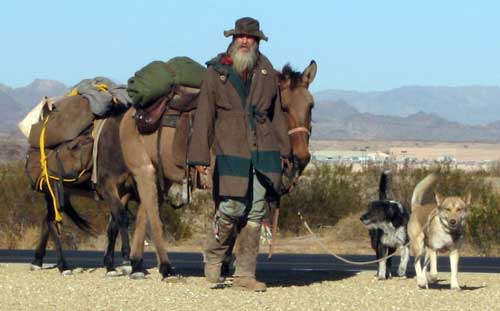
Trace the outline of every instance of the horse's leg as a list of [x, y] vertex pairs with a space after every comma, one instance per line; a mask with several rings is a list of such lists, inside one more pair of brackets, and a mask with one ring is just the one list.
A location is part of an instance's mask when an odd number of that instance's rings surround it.
[[135, 175], [135, 178], [139, 195], [141, 202], [140, 207], [145, 209], [146, 217], [151, 229], [152, 238], [154, 243], [159, 261], [159, 270], [163, 278], [165, 278], [174, 275], [174, 271], [169, 261], [163, 236], [163, 228], [159, 213], [159, 205], [158, 192], [156, 180], [156, 173], [154, 165], [150, 164], [145, 167], [140, 174]]
[[144, 278], [143, 258], [144, 248], [144, 241], [146, 233], [146, 228], [147, 222], [145, 209], [140, 205], [138, 209], [135, 224], [135, 228], [133, 236], [130, 258], [132, 269], [131, 274], [131, 278], [136, 279], [140, 279]]
[[47, 210], [47, 215], [46, 219], [48, 231], [49, 234], [52, 238], [54, 242], [56, 250], [57, 262], [57, 266], [60, 272], [64, 275], [71, 275], [71, 270], [69, 270], [66, 262], [63, 256], [62, 251], [62, 245], [60, 237], [60, 234], [58, 226], [55, 221], [54, 203], [51, 196], [48, 192], [45, 192], [45, 198]]
[[35, 257], [32, 263], [31, 264], [31, 270], [38, 270], [42, 268], [43, 263], [43, 259], [45, 255], [46, 251], [47, 244], [49, 236], [48, 219], [49, 215], [47, 213], [47, 215], [43, 220], [41, 224], [41, 233], [39, 241], [35, 250]]
[[[168, 259], [163, 241], [161, 221], [159, 215], [158, 198], [156, 170], [152, 162], [157, 152], [155, 147], [148, 149], [148, 146], [156, 146], [157, 140], [157, 135], [142, 136], [138, 132], [132, 116], [135, 111], [133, 108], [126, 112], [120, 124], [120, 128], [119, 135], [125, 163], [127, 167], [134, 177], [140, 202], [138, 216], [139, 223], [136, 226], [136, 231], [134, 234], [131, 256], [132, 270], [137, 272], [137, 263], [142, 261], [145, 231], [146, 218], [151, 228], [153, 239], [160, 262], [160, 273], [165, 277], [172, 274], [172, 269]], [[134, 278], [134, 273], [130, 276]]]
[[103, 261], [105, 267], [107, 271], [106, 274], [108, 276], [117, 276], [118, 274], [114, 267], [114, 251], [116, 240], [119, 230], [118, 224], [115, 220], [113, 215], [111, 215], [108, 226], [107, 233], [108, 242]]
[[[128, 218], [127, 211], [122, 200], [118, 198], [118, 192], [115, 186], [112, 191], [104, 191], [103, 196], [104, 200], [108, 203], [111, 211], [111, 215], [107, 233], [108, 237], [108, 244], [104, 258], [104, 264], [107, 270], [107, 276], [116, 276], [117, 274], [114, 265], [114, 251], [116, 243], [116, 239], [119, 232], [121, 233], [122, 241], [122, 256], [128, 265], [130, 248], [128, 238]], [[128, 194], [126, 202], [128, 201]]]
[[60, 232], [58, 226], [58, 224], [53, 220], [48, 221], [48, 226], [50, 234], [54, 242], [56, 251], [57, 261], [57, 266], [60, 272], [64, 275], [71, 275], [72, 273], [67, 264], [63, 256], [62, 249], [62, 245]]
[[122, 197], [121, 201], [122, 205], [122, 208], [120, 212], [120, 221], [119, 223], [121, 240], [122, 244], [121, 245], [122, 260], [123, 260], [122, 264], [125, 266], [130, 266], [130, 243], [128, 231], [129, 223], [129, 218], [128, 211], [127, 207], [130, 196], [130, 194], [126, 194], [126, 195]]

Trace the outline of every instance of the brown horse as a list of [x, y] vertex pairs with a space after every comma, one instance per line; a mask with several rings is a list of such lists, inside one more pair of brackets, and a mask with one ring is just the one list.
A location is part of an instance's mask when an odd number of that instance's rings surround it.
[[[127, 206], [129, 199], [136, 198], [133, 180], [125, 165], [119, 142], [119, 125], [124, 113], [123, 108], [118, 107], [107, 120], [101, 131], [98, 148], [97, 170], [97, 185], [95, 190], [101, 199], [98, 208], [109, 208], [111, 214], [107, 231], [108, 243], [104, 258], [104, 263], [109, 275], [117, 275], [114, 266], [114, 250], [117, 236], [120, 232], [122, 243], [121, 251], [124, 266], [129, 266], [130, 245], [128, 231], [129, 220]], [[43, 218], [41, 234], [35, 252], [35, 257], [31, 265], [32, 270], [41, 269], [45, 255], [49, 236], [53, 239], [55, 245], [57, 260], [57, 266], [62, 274], [67, 275], [72, 274], [62, 252], [61, 232], [62, 228], [55, 220], [54, 202], [47, 188], [43, 189], [48, 214]], [[90, 180], [90, 174], [85, 173], [76, 183], [62, 183], [51, 181], [52, 188], [58, 193], [64, 193], [59, 204], [61, 211], [67, 216], [81, 229], [87, 232], [91, 231], [89, 223], [79, 215], [72, 205], [70, 196], [74, 194], [79, 196], [94, 197], [94, 190]]]
[[[117, 235], [120, 231], [122, 242], [122, 256], [125, 265], [130, 265], [129, 259], [130, 247], [128, 235], [128, 213], [126, 207], [129, 199], [134, 195], [133, 186], [133, 181], [124, 163], [119, 143], [119, 125], [123, 112], [115, 111], [116, 115], [107, 119], [103, 127], [99, 141], [97, 165], [98, 169], [96, 193], [101, 197], [100, 208], [109, 208], [111, 213], [110, 221], [108, 225], [108, 245], [104, 259], [104, 264], [111, 276], [115, 271], [113, 261], [114, 249]], [[35, 257], [31, 265], [32, 270], [41, 269], [45, 255], [49, 236], [53, 239], [56, 251], [58, 269], [66, 276], [72, 273], [62, 253], [61, 228], [60, 224], [56, 222], [55, 217], [54, 202], [46, 186], [43, 190], [48, 214], [43, 218], [41, 234], [35, 252]], [[65, 183], [61, 186], [59, 182], [51, 181], [51, 185], [56, 193], [63, 193], [58, 203], [62, 212], [67, 216], [80, 228], [87, 232], [91, 231], [88, 222], [80, 216], [71, 204], [70, 196], [74, 194], [81, 196], [92, 197], [94, 192], [90, 180], [90, 174], [85, 173], [76, 183]]]
[[[120, 141], [126, 166], [133, 176], [140, 201], [136, 219], [136, 223], [131, 252], [132, 278], [137, 279], [144, 278], [144, 271], [142, 264], [146, 226], [149, 223], [159, 263], [159, 270], [164, 279], [175, 274], [168, 258], [166, 244], [163, 237], [163, 227], [159, 215], [160, 200], [157, 169], [163, 166], [163, 175], [165, 179], [165, 192], [174, 183], [182, 182], [185, 173], [183, 168], [176, 166], [173, 162], [173, 138], [176, 130], [172, 128], [164, 128], [159, 147], [161, 152], [157, 151], [158, 130], [149, 135], [141, 135], [137, 129], [134, 118], [135, 109], [130, 109], [124, 116], [120, 124]], [[293, 71], [288, 65], [284, 67], [280, 77], [280, 92], [288, 121], [289, 133], [293, 154], [293, 161], [297, 173], [301, 173], [311, 158], [308, 147], [311, 130], [311, 115], [313, 104], [313, 98], [308, 89], [315, 77], [317, 66], [313, 60], [303, 73]], [[162, 155], [158, 159], [158, 153]]]

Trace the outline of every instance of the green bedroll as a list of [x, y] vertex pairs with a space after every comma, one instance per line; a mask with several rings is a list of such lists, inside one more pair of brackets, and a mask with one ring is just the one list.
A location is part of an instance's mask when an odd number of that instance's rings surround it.
[[143, 108], [153, 104], [156, 100], [162, 96], [169, 94], [172, 89], [175, 85], [180, 85], [199, 89], [203, 80], [206, 71], [205, 67], [188, 57], [175, 57], [166, 62], [160, 61], [153, 61], [135, 73], [135, 75], [128, 80], [128, 93], [132, 100], [135, 107], [139, 108]]

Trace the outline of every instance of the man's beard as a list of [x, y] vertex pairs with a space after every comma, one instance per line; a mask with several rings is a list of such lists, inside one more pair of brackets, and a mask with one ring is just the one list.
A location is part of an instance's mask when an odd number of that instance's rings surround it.
[[257, 43], [250, 47], [248, 51], [244, 52], [239, 50], [241, 45], [235, 42], [231, 44], [228, 52], [231, 57], [233, 61], [233, 67], [237, 73], [241, 74], [246, 71], [250, 71], [255, 65], [258, 56], [257, 51], [258, 44]]

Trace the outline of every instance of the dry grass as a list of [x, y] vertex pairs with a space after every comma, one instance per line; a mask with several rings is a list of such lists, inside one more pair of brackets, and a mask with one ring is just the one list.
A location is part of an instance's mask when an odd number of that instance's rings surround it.
[[[276, 251], [305, 252], [323, 252], [306, 233], [297, 215], [297, 211], [301, 211], [312, 228], [320, 237], [337, 251], [353, 253], [371, 253], [367, 232], [359, 220], [360, 215], [366, 210], [369, 202], [377, 197], [378, 179], [382, 170], [391, 167], [365, 166], [361, 172], [352, 172], [351, 166], [342, 166], [312, 165], [293, 194], [283, 198], [281, 213], [279, 239]], [[498, 186], [499, 168], [495, 167], [492, 171], [465, 172], [444, 166], [427, 169], [405, 166], [398, 168], [392, 167], [394, 179], [393, 198], [399, 200], [408, 210], [412, 191], [417, 182], [432, 169], [440, 169], [443, 177], [437, 188], [443, 193], [449, 195], [462, 194], [470, 190], [474, 195], [474, 200], [469, 217], [467, 232], [467, 254], [472, 255], [500, 255], [500, 214], [497, 209], [500, 202], [500, 190], [493, 188]], [[33, 249], [38, 240], [40, 223], [44, 216], [45, 210], [43, 198], [29, 188], [21, 163], [0, 164], [0, 200], [4, 203], [0, 207], [0, 248], [12, 249], [17, 248]], [[161, 207], [161, 217], [165, 223], [166, 235], [171, 250], [201, 250], [205, 236], [213, 216], [214, 208], [209, 192], [198, 191], [190, 208], [175, 210], [168, 206]], [[75, 207], [85, 218], [90, 220], [96, 236], [84, 235], [69, 221], [64, 222], [63, 243], [64, 249], [94, 249], [103, 250], [106, 243], [106, 229], [109, 213], [107, 207], [97, 204], [93, 200], [86, 198], [76, 198], [73, 202]], [[131, 203], [130, 209], [135, 215], [136, 205]], [[491, 185], [490, 181], [498, 182]]]

